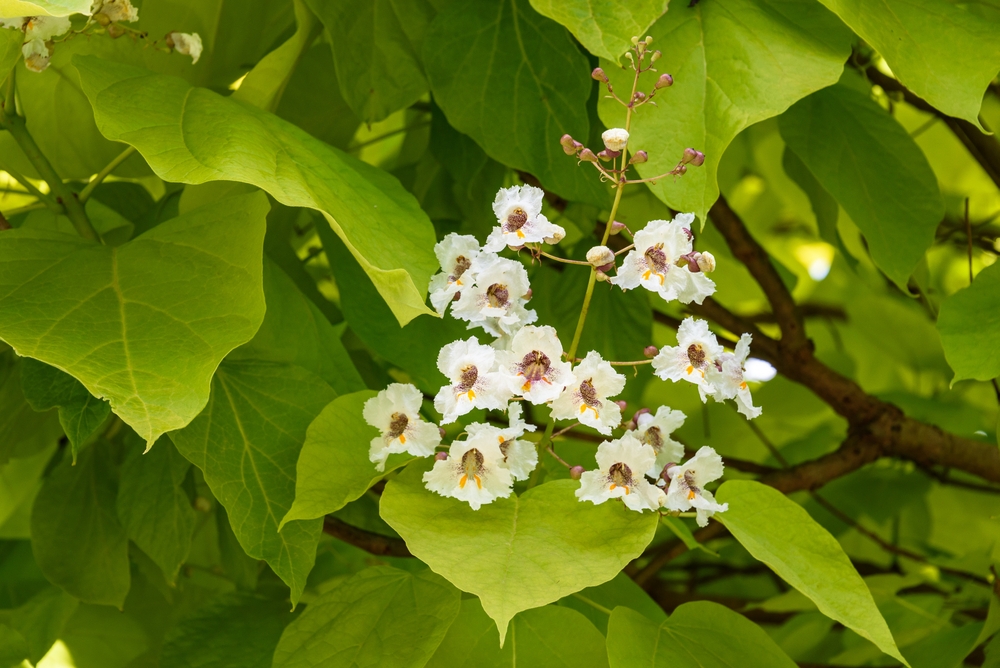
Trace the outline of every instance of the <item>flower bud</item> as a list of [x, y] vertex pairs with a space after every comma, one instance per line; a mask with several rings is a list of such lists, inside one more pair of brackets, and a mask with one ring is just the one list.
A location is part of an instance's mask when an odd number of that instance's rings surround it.
[[611, 278], [603, 270], [599, 269], [595, 271], [595, 278], [597, 282], [606, 282]]
[[653, 38], [651, 36], [647, 35], [644, 41], [647, 46], [651, 44], [653, 42]]
[[716, 262], [714, 256], [710, 253], [706, 251], [699, 254], [697, 259], [697, 263], [702, 272], [709, 273], [715, 270], [716, 266]]
[[448, 457], [448, 453], [446, 452], [437, 452], [435, 455], [435, 460], [438, 461], [443, 461], [447, 459]]
[[533, 292], [531, 288], [529, 288], [525, 294], [524, 297], [525, 301], [529, 301], [532, 297]]
[[687, 173], [687, 166], [684, 164], [680, 164], [671, 172], [676, 176], [681, 176]]
[[676, 464], [673, 462], [668, 462], [663, 468], [659, 476], [659, 479], [666, 481], [669, 479], [669, 469], [673, 468]]
[[701, 272], [701, 268], [698, 263], [698, 260], [700, 253], [696, 251], [692, 251], [692, 252], [682, 255], [676, 260], [675, 264], [680, 267], [686, 267], [690, 272], [695, 273]]
[[614, 402], [623, 412], [625, 410], [627, 406], [627, 402], [623, 400], [618, 400]]
[[638, 45], [639, 39], [639, 37], [637, 36], [632, 36], [631, 39], [631, 43], [634, 45]]
[[621, 151], [610, 151], [606, 149], [602, 149], [597, 155], [598, 158], [603, 161], [609, 161], [615, 159], [621, 155]]
[[689, 163], [695, 166], [699, 166], [703, 165], [705, 158], [703, 153], [692, 148], [686, 148], [683, 155], [682, 162], [684, 165]]
[[651, 359], [657, 356], [659, 352], [658, 348], [653, 345], [645, 347], [643, 353], [646, 358]]
[[100, 25], [104, 27], [108, 26], [112, 22], [109, 16], [103, 12], [99, 12], [93, 16], [93, 19]]
[[602, 272], [609, 272], [616, 268], [616, 265], [613, 261], [604, 265], [597, 267], [598, 270]]
[[567, 155], [575, 155], [578, 150], [576, 147], [579, 144], [568, 134], [564, 134], [560, 140], [560, 144]]
[[579, 480], [582, 476], [585, 471], [584, 467], [578, 465], [570, 468], [570, 477], [574, 480]]
[[118, 38], [125, 34], [125, 29], [113, 23], [107, 26], [108, 35], [114, 39]]
[[646, 151], [640, 150], [635, 153], [632, 157], [630, 161], [631, 164], [638, 164], [645, 163], [648, 159], [648, 155]]
[[646, 94], [640, 91], [636, 91], [634, 95], [633, 96], [633, 102], [641, 102], [646, 99]]
[[612, 224], [610, 234], [615, 235], [619, 233], [626, 228], [625, 224], [618, 221], [613, 221]]
[[632, 421], [638, 423], [639, 419], [642, 415], [651, 413], [650, 408], [644, 407], [636, 411], [633, 416]]
[[614, 263], [615, 256], [612, 250], [605, 245], [592, 247], [586, 254], [587, 261], [594, 267], [602, 267], [610, 263]]
[[625, 149], [629, 138], [629, 132], [621, 128], [613, 128], [605, 131], [602, 135], [602, 139], [606, 148], [610, 151], [621, 151]]
[[607, 76], [604, 72], [602, 68], [598, 67], [592, 71], [592, 78], [597, 81], [605, 83], [610, 82]]
[[579, 160], [591, 162], [596, 163], [598, 162], [597, 156], [588, 148], [583, 148], [578, 155]]
[[439, 434], [442, 439], [446, 437], [446, 432], [444, 428], [440, 427], [438, 427]]
[[655, 89], [659, 89], [672, 86], [673, 84], [673, 79], [671, 75], [667, 73], [663, 73], [658, 79], [655, 85]]
[[660, 51], [658, 50], [657, 50], [651, 55], [650, 59], [651, 63], [656, 61], [660, 59], [662, 55]]

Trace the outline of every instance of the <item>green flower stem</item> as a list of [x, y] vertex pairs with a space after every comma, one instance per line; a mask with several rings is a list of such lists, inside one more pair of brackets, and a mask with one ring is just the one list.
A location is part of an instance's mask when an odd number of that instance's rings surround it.
[[65, 209], [65, 213], [79, 234], [86, 239], [101, 243], [101, 239], [86, 215], [83, 205], [72, 190], [64, 183], [49, 161], [45, 157], [27, 129], [23, 118], [15, 114], [6, 116], [4, 125], [41, 176], [48, 184], [51, 192], [55, 197], [57, 202]]
[[94, 189], [121, 164], [136, 151], [135, 147], [129, 146], [98, 173], [79, 194], [78, 198], [81, 203], [85, 203], [92, 194]]
[[46, 206], [57, 213], [63, 213], [65, 209], [49, 196], [43, 193], [36, 187], [25, 177], [8, 166], [3, 169], [16, 181], [23, 186], [26, 190], [25, 194], [29, 194], [33, 196]]

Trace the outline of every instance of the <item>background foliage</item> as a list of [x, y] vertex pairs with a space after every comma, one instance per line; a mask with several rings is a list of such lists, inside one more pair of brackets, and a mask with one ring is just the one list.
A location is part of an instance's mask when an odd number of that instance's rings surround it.
[[[1000, 457], [997, 450], [1000, 356], [1000, 140], [1000, 3], [809, 0], [472, 0], [143, 0], [135, 30], [114, 40], [102, 31], [56, 42], [48, 70], [30, 73], [20, 60], [22, 33], [0, 28], [0, 451], [0, 667], [453, 666], [897, 666], [999, 666]], [[422, 463], [397, 454], [379, 476], [368, 462], [362, 403], [389, 382], [412, 382], [431, 396], [441, 384], [436, 351], [465, 332], [456, 321], [435, 318], [424, 303], [436, 240], [453, 231], [484, 238], [495, 223], [489, 205], [497, 188], [523, 182], [546, 189], [545, 215], [568, 230], [561, 250], [578, 259], [596, 242], [611, 204], [608, 186], [561, 151], [564, 132], [597, 148], [600, 132], [623, 122], [623, 111], [587, 73], [601, 65], [618, 91], [629, 87], [622, 57], [634, 36], [650, 35], [675, 83], [638, 111], [630, 145], [649, 151], [644, 178], [668, 171], [689, 145], [706, 153], [704, 167], [626, 193], [617, 217], [633, 229], [681, 210], [699, 216], [698, 245], [718, 258], [716, 297], [687, 311], [637, 291], [611, 294], [599, 283], [582, 345], [614, 360], [638, 359], [647, 344], [672, 345], [678, 320], [693, 312], [728, 341], [752, 332], [753, 354], [778, 372], [753, 387], [764, 416], [748, 423], [724, 403], [701, 404], [689, 388], [651, 381], [646, 368], [627, 384], [628, 411], [667, 404], [689, 415], [678, 435], [690, 451], [711, 443], [728, 463], [718, 497], [731, 507], [708, 526], [572, 501], [567, 470], [547, 455], [520, 495], [471, 513], [421, 487]], [[540, 320], [571, 336], [583, 297], [587, 270], [525, 259]], [[0, 16], [89, 12], [91, 0], [0, 0]], [[206, 46], [198, 62], [147, 43], [173, 30], [200, 33]], [[555, 441], [563, 458], [591, 468], [597, 435], [583, 430]], [[104, 245], [75, 234], [73, 206], [86, 214]]]

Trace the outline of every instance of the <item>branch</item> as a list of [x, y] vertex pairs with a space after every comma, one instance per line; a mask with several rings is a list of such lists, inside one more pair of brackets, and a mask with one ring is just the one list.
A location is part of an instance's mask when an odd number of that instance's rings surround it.
[[401, 539], [384, 536], [355, 527], [331, 516], [325, 516], [324, 521], [323, 531], [331, 536], [355, 546], [377, 556], [408, 557], [413, 556]]

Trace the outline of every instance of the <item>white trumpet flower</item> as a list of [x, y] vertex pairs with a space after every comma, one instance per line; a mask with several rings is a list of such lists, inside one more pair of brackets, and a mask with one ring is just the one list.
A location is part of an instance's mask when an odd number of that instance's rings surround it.
[[590, 501], [598, 505], [612, 498], [620, 498], [629, 509], [641, 512], [647, 509], [654, 511], [658, 509], [664, 492], [648, 482], [643, 473], [653, 465], [656, 455], [651, 446], [640, 442], [630, 433], [626, 433], [621, 439], [603, 442], [598, 448], [596, 455], [598, 470], [587, 471], [582, 474], [580, 485], [575, 494], [582, 501]]
[[712, 493], [705, 489], [705, 485], [720, 478], [724, 470], [722, 459], [713, 448], [703, 445], [688, 462], [673, 467], [668, 471], [669, 487], [663, 504], [670, 510], [683, 512], [695, 508], [697, 512], [697, 524], [702, 527], [707, 526], [708, 520], [714, 513], [728, 511], [728, 504], [718, 504]]
[[451, 232], [435, 245], [434, 249], [442, 271], [432, 277], [429, 285], [430, 301], [439, 315], [443, 315], [456, 294], [464, 288], [470, 288], [474, 285], [475, 275], [471, 270], [472, 264], [481, 252], [477, 239], [470, 235], [459, 235]]
[[505, 407], [512, 394], [505, 378], [495, 370], [496, 350], [490, 346], [481, 344], [475, 336], [465, 340], [455, 341], [444, 346], [439, 353], [437, 364], [439, 369], [452, 383], [441, 388], [434, 400], [435, 409], [443, 415], [442, 424], [448, 424], [475, 408], [500, 410]]
[[707, 322], [688, 317], [681, 324], [678, 330], [678, 347], [663, 347], [652, 361], [654, 372], [660, 379], [673, 381], [686, 380], [697, 385], [703, 402], [716, 390], [707, 377], [709, 369], [713, 367], [724, 351], [713, 333], [709, 330]]
[[504, 428], [486, 424], [472, 424], [467, 427], [470, 439], [482, 436], [496, 440], [503, 455], [503, 464], [511, 473], [514, 480], [526, 480], [538, 464], [538, 453], [534, 444], [528, 441], [518, 440], [527, 431], [535, 431], [536, 427], [525, 422], [521, 419], [522, 407], [518, 402], [511, 402], [508, 408], [509, 426]]
[[744, 332], [737, 344], [734, 353], [723, 353], [707, 371], [707, 380], [714, 389], [712, 395], [717, 400], [734, 399], [737, 405], [737, 410], [748, 419], [753, 419], [761, 415], [762, 409], [753, 405], [751, 394], [747, 383], [744, 378], [744, 366], [750, 351], [751, 335]]
[[537, 315], [534, 311], [525, 309], [526, 297], [530, 287], [527, 272], [520, 262], [499, 257], [491, 253], [483, 253], [473, 262], [472, 269], [476, 278], [474, 285], [461, 291], [461, 296], [452, 310], [453, 317], [470, 322], [470, 327], [481, 326], [495, 336], [499, 337], [512, 334], [524, 325], [536, 321]]
[[553, 402], [551, 416], [556, 419], [573, 419], [593, 428], [605, 435], [610, 435], [613, 429], [621, 423], [621, 410], [617, 403], [608, 399], [618, 394], [624, 389], [626, 382], [625, 376], [616, 372], [610, 363], [602, 359], [601, 355], [595, 351], [591, 351], [573, 370], [574, 380]]
[[486, 431], [479, 431], [474, 437], [470, 430], [470, 437], [464, 441], [456, 441], [451, 444], [447, 459], [435, 461], [433, 468], [422, 476], [426, 488], [443, 496], [455, 498], [468, 503], [473, 510], [478, 510], [481, 506], [510, 495], [513, 483], [511, 472], [503, 465], [503, 454], [495, 438]]
[[499, 353], [500, 359], [500, 373], [507, 378], [511, 391], [534, 404], [543, 404], [555, 399], [566, 387], [574, 382], [571, 364], [562, 360], [563, 350], [555, 329], [550, 326], [535, 327], [530, 325], [522, 328], [512, 339], [510, 350]]
[[518, 247], [528, 243], [540, 243], [547, 239], [562, 239], [565, 235], [565, 230], [560, 226], [550, 222], [541, 212], [544, 193], [541, 189], [528, 185], [499, 189], [493, 204], [493, 209], [499, 224], [488, 237], [484, 247], [486, 251], [497, 252], [508, 246]]
[[645, 474], [655, 479], [660, 476], [666, 464], [679, 462], [684, 457], [684, 448], [682, 444], [672, 439], [670, 435], [684, 424], [687, 416], [681, 411], [671, 409], [665, 406], [660, 406], [655, 414], [645, 413], [639, 416], [637, 420], [637, 428], [633, 433], [640, 442], [650, 445], [656, 454], [656, 462]]
[[383, 471], [389, 454], [408, 452], [416, 456], [431, 456], [442, 439], [437, 426], [423, 420], [420, 416], [419, 411], [422, 401], [422, 394], [416, 387], [410, 384], [394, 383], [364, 404], [363, 417], [368, 424], [380, 430], [381, 434], [371, 440], [369, 456], [371, 461], [375, 463], [378, 471]]

